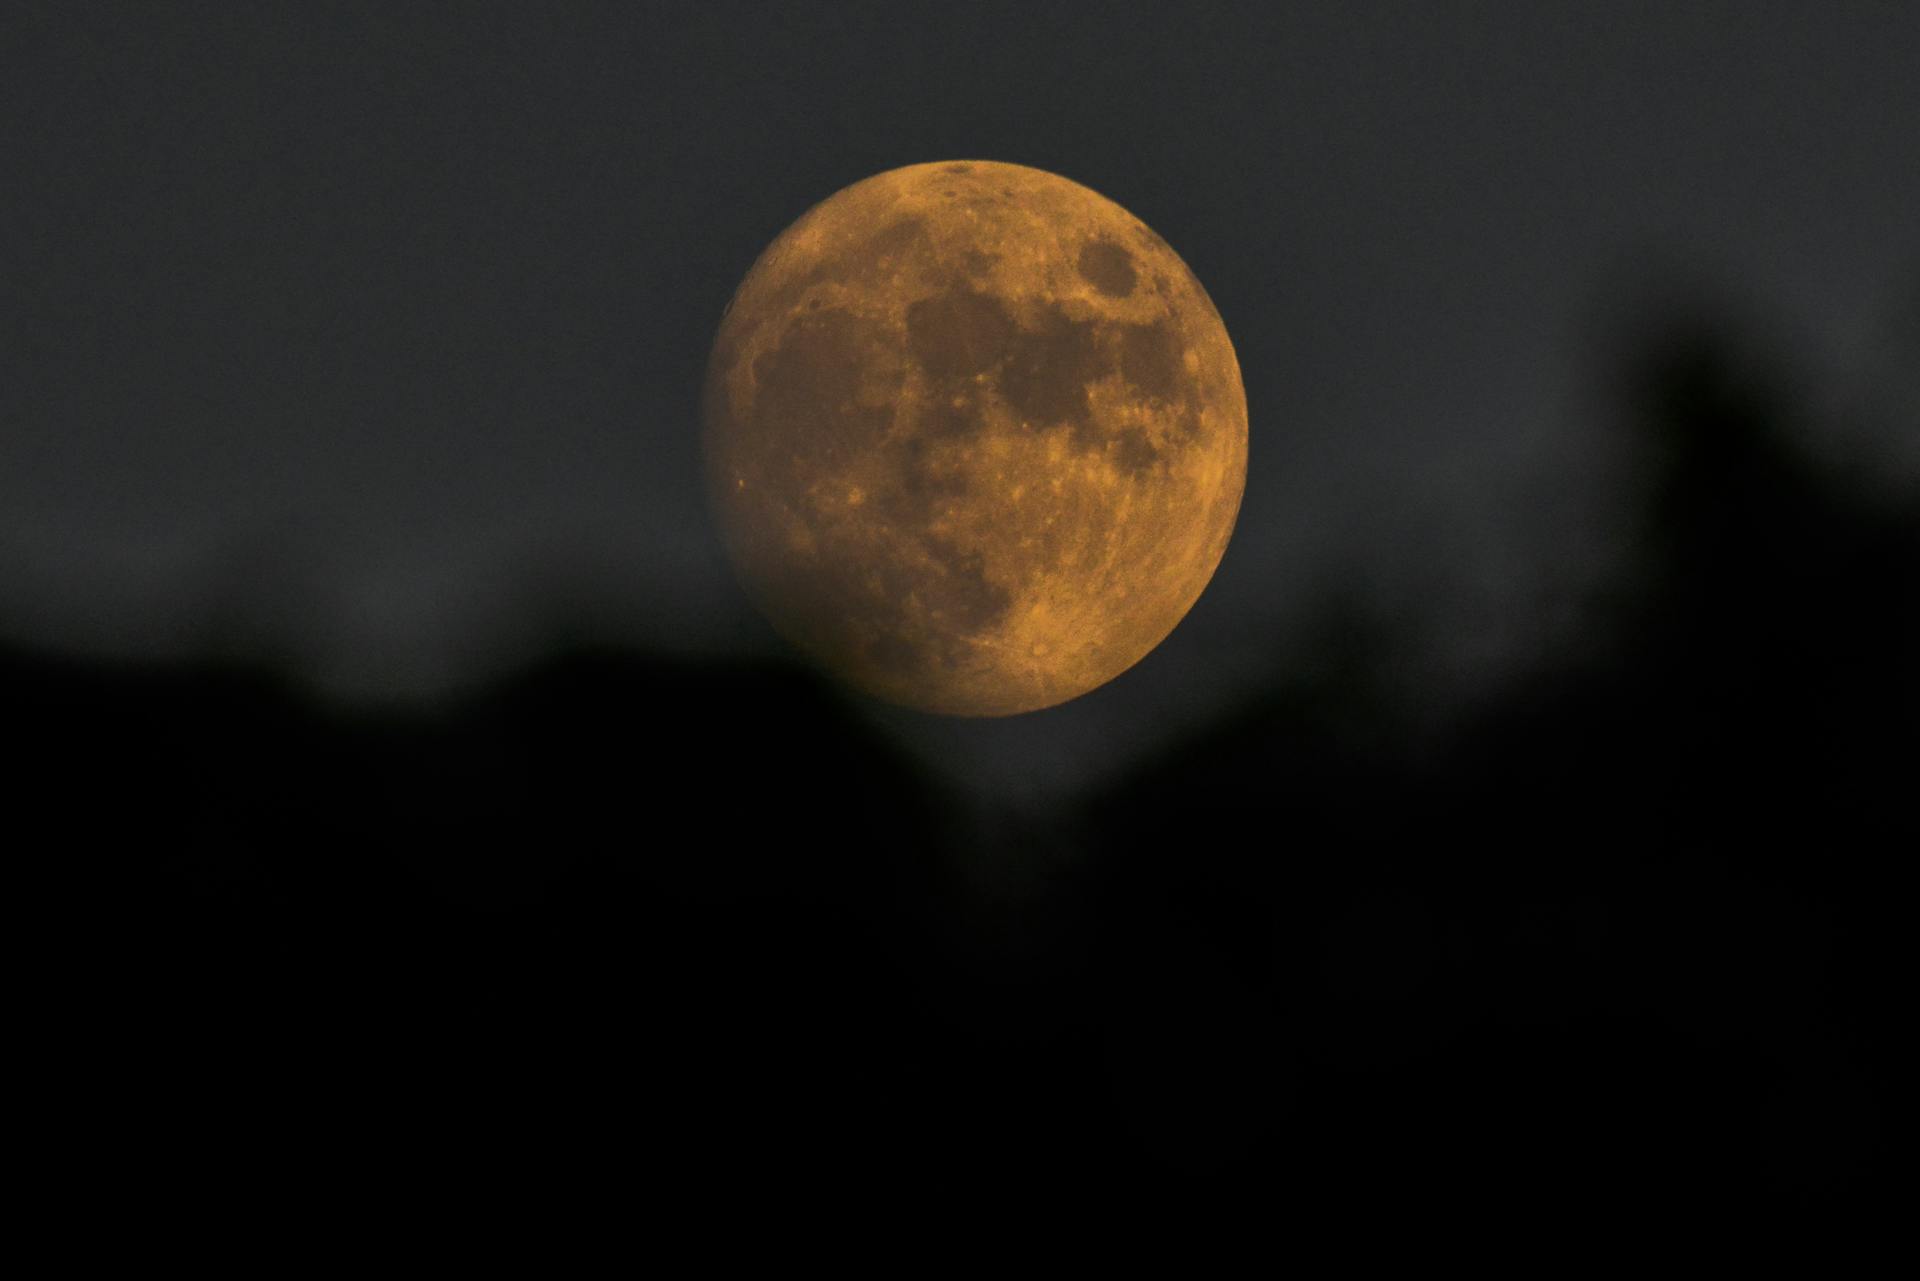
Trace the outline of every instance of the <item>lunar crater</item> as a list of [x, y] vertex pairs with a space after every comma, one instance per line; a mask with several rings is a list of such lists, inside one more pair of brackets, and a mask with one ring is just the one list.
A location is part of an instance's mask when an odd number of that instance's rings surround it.
[[1079, 273], [1100, 293], [1110, 297], [1120, 298], [1131, 294], [1138, 280], [1131, 257], [1123, 247], [1106, 240], [1094, 240], [1084, 246], [1079, 255], [1077, 265]]

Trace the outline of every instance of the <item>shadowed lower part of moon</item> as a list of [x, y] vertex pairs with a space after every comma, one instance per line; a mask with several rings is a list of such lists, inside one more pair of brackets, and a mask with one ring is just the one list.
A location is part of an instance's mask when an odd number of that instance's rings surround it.
[[1054, 705], [1101, 686], [1148, 654], [1188, 612], [1219, 564], [1237, 516], [1245, 478], [1248, 421], [1238, 366], [1223, 324], [1199, 282], [1163, 240], [1116, 203], [1041, 170], [991, 162], [955, 162], [894, 169], [847, 188], [808, 212], [762, 253], [728, 307], [709, 362], [704, 435], [714, 511], [743, 585], [779, 631], [840, 679], [876, 697], [925, 711], [1000, 716]]

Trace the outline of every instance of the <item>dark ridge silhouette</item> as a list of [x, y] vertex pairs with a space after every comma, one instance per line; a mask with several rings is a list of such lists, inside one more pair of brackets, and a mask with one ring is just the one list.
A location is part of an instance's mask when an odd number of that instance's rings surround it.
[[0, 653], [0, 700], [20, 753], [8, 774], [15, 865], [57, 873], [56, 934], [30, 977], [59, 1031], [35, 1042], [75, 1148], [173, 1182], [206, 1168], [287, 1179], [456, 1182], [606, 1170], [603, 1194], [655, 1182], [823, 1194], [853, 1176], [908, 1190], [953, 1177], [1052, 1196], [1186, 1186], [1217, 1200], [1325, 1214], [1497, 1205], [1505, 1212], [1575, 1205], [1888, 1207], [1896, 868], [1920, 843], [1911, 791], [1920, 523], [1912, 512], [1859, 504], [1787, 441], [1797, 404], [1751, 375], [1766, 366], [1710, 325], [1678, 325], [1619, 375], [1644, 453], [1632, 568], [1602, 644], [1524, 677], [1438, 743], [1409, 736], [1380, 690], [1397, 639], [1335, 605], [1321, 619], [1322, 658], [1280, 675], [1265, 698], [1109, 789], [1053, 813], [985, 816], [890, 749], [834, 692], [794, 670], [578, 650], [459, 703], [404, 712], [345, 714], [246, 667], [111, 668], [19, 651]]

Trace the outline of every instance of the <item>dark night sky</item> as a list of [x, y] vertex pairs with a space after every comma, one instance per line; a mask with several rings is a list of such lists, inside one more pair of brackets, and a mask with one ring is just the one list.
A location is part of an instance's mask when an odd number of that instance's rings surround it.
[[[1173, 1178], [1311, 1215], [1448, 1204], [1520, 1216], [1553, 1202], [1889, 1206], [1893, 940], [1911, 932], [1892, 870], [1916, 844], [1911, 758], [1920, 630], [1920, 5], [1847, 3], [1101, 4], [0, 4], [0, 709], [17, 744], [5, 844], [77, 876], [74, 924], [33, 973], [73, 981], [76, 1030], [55, 1037], [102, 1146], [173, 1179], [177, 1152], [368, 1173], [368, 1155], [543, 1172], [617, 1156], [729, 1187], [740, 1166], [809, 1186], [828, 1159], [1074, 1187]], [[696, 403], [708, 347], [730, 293], [766, 243], [813, 203], [878, 170], [940, 158], [989, 158], [1052, 169], [1118, 201], [1166, 238], [1209, 290], [1237, 347], [1250, 407], [1250, 474], [1238, 530], [1212, 586], [1166, 644], [1108, 687], [1058, 709], [1002, 721], [944, 720], [869, 706], [799, 672], [735, 587], [704, 512]]]
[[1210, 289], [1237, 343], [1251, 407], [1251, 474], [1240, 529], [1213, 587], [1164, 649], [1098, 697], [1011, 729], [888, 719], [905, 741], [992, 791], [1082, 782], [1234, 701], [1297, 636], [1310, 603], [1335, 594], [1420, 633], [1419, 698], [1446, 704], [1510, 670], [1610, 569], [1627, 472], [1592, 390], [1598, 330], [1623, 292], [1693, 283], [1768, 318], [1822, 394], [1851, 395], [1920, 258], [1916, 13], [1895, 5], [1527, 4], [1443, 6], [1129, 5], [327, 5], [7, 6], [0, 81], [0, 271], [0, 617], [14, 640], [103, 655], [255, 653], [347, 698], [413, 696], [469, 686], [538, 656], [559, 627], [688, 655], [770, 651], [714, 548], [697, 479], [696, 382], [721, 307], [760, 248], [811, 203], [874, 171], [927, 159], [986, 156], [1054, 169], [1117, 199], [1165, 235]]

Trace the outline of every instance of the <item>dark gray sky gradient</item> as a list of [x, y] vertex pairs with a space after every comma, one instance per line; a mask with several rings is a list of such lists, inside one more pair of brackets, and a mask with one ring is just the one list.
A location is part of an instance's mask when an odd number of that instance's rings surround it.
[[1050, 168], [1116, 199], [1165, 236], [1210, 290], [1237, 344], [1251, 408], [1251, 470], [1240, 528], [1212, 588], [1167, 645], [1108, 690], [1012, 729], [875, 714], [930, 756], [1003, 793], [1092, 777], [1271, 677], [1328, 591], [1346, 592], [1420, 636], [1410, 681], [1467, 690], [1541, 644], [1540, 621], [1608, 569], [1618, 497], [1631, 475], [1595, 395], [1598, 326], [1617, 296], [1693, 279], [1773, 326], [1815, 387], [1852, 396], [1920, 271], [1920, 7], [1884, 4], [1527, 3], [1431, 5], [139, 5], [4, 4], [0, 19], [0, 628], [9, 639], [103, 654], [264, 653], [345, 697], [409, 696], [462, 687], [531, 658], [570, 619], [655, 651], [753, 653], [772, 644], [735, 590], [708, 530], [698, 478], [696, 394], [706, 349], [728, 295], [765, 243], [816, 200], [885, 167], [944, 158], [993, 158]]

